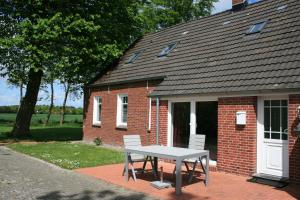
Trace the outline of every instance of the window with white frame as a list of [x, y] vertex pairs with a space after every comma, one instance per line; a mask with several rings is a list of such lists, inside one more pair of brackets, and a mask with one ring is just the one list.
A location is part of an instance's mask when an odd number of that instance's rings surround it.
[[102, 98], [98, 96], [97, 96], [95, 97], [94, 98], [93, 116], [93, 125], [101, 125], [101, 121], [102, 105]]
[[128, 95], [126, 94], [120, 94], [119, 96], [118, 94], [118, 98], [117, 113], [117, 126], [120, 127], [127, 127], [127, 123], [128, 109]]

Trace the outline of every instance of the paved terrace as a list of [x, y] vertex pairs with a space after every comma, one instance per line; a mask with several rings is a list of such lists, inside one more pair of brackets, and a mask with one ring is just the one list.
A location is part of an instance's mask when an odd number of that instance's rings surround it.
[[[104, 180], [111, 183], [133, 190], [151, 195], [166, 200], [177, 199], [188, 200], [199, 199], [211, 200], [215, 199], [230, 200], [236, 199], [259, 200], [279, 200], [300, 199], [300, 185], [290, 185], [282, 189], [278, 189], [273, 187], [249, 182], [247, 180], [250, 178], [217, 172], [210, 172], [210, 182], [208, 187], [205, 187], [203, 180], [204, 175], [194, 179], [193, 184], [187, 184], [187, 175], [183, 174], [183, 186], [182, 190], [183, 194], [178, 198], [175, 194], [175, 189], [171, 188], [160, 190], [154, 188], [150, 186], [150, 182], [155, 180], [151, 172], [143, 175], [137, 174], [138, 182], [134, 182], [132, 178], [127, 183], [122, 175], [124, 164], [116, 164], [114, 165], [110, 165], [90, 168], [78, 169], [77, 172]], [[163, 166], [165, 173], [165, 179], [174, 181], [172, 174], [174, 164], [159, 162], [159, 166]], [[141, 167], [138, 162], [133, 166]], [[147, 163], [148, 167], [151, 164]]]

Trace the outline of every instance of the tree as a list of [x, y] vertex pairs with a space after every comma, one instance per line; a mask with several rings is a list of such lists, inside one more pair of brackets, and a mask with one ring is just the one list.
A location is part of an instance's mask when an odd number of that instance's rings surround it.
[[[9, 77], [15, 67], [5, 60], [12, 48], [19, 48], [26, 56], [22, 59], [22, 63], [26, 68], [28, 79], [26, 92], [17, 115], [12, 134], [16, 136], [25, 135], [29, 134], [30, 121], [35, 107], [42, 78], [49, 70], [72, 72], [72, 75], [68, 75], [74, 83], [85, 82], [96, 73], [101, 70], [94, 66], [105, 66], [120, 55], [125, 48], [140, 34], [137, 15], [138, 11], [138, 5], [136, 1], [132, 0], [120, 0], [112, 1], [108, 0], [98, 1], [75, 0], [71, 1], [38, 0], [29, 2], [24, 0], [7, 0], [0, 3], [1, 22], [9, 26], [0, 39], [1, 55], [1, 62]], [[52, 63], [53, 60], [58, 61]]]
[[143, 25], [144, 32], [154, 31], [171, 26], [177, 24], [181, 22], [186, 22], [190, 20], [196, 19], [200, 17], [210, 15], [214, 2], [219, 0], [145, 0], [141, 2], [141, 6], [140, 10], [141, 18], [146, 22]]
[[50, 86], [50, 104], [46, 118], [44, 125], [47, 126], [49, 122], [52, 112], [54, 105], [54, 80], [52, 79], [49, 84]]
[[[0, 2], [0, 74], [12, 77], [20, 66], [24, 67], [27, 86], [26, 91], [18, 112], [12, 134], [16, 136], [29, 134], [30, 121], [35, 107], [43, 75], [53, 72], [59, 72], [61, 76], [60, 80], [64, 80], [71, 85], [82, 85], [86, 83], [96, 74], [121, 55], [124, 50], [143, 33], [170, 26], [177, 23], [209, 14], [214, 0], [126, 0], [64, 0], [60, 1], [54, 0], [37, 0], [33, 1], [19, 0], [6, 0]], [[16, 65], [17, 60], [11, 59], [14, 52], [20, 53], [19, 60], [21, 65]]]

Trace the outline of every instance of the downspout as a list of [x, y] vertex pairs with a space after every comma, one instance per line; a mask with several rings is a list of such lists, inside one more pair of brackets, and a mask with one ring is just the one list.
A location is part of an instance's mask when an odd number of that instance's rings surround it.
[[157, 97], [156, 100], [156, 144], [159, 145], [159, 97]]

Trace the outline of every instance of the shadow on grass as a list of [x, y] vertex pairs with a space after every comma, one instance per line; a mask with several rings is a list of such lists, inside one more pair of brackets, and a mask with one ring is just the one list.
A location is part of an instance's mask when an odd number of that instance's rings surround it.
[[36, 127], [30, 130], [30, 136], [13, 138], [15, 137], [10, 136], [9, 132], [2, 132], [0, 135], [0, 141], [5, 142], [10, 142], [26, 140], [41, 142], [54, 141], [71, 141], [82, 140], [83, 133], [82, 132], [82, 127], [78, 126], [74, 127]]
[[145, 195], [140, 193], [134, 194], [125, 195], [119, 194], [112, 190], [105, 190], [97, 192], [89, 191], [90, 190], [85, 190], [84, 192], [67, 195], [60, 191], [56, 191], [50, 192], [42, 196], [38, 197], [37, 198], [37, 199], [42, 200], [54, 199], [59, 200], [63, 199], [78, 200], [88, 200], [97, 199], [116, 200], [121, 200], [119, 199], [126, 200], [143, 200], [148, 198]]
[[31, 132], [31, 139], [35, 140], [36, 141], [68, 141], [81, 140], [82, 138], [82, 128], [80, 127], [56, 127], [52, 128], [42, 128], [32, 129]]

